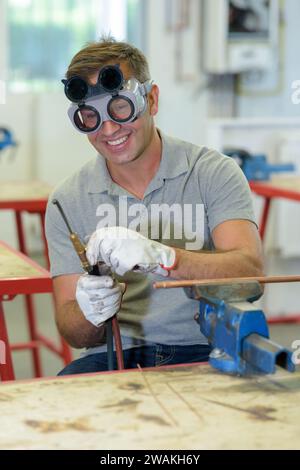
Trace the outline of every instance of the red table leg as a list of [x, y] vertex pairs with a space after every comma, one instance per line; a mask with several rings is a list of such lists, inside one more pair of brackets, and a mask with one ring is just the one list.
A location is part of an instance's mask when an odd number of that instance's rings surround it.
[[[262, 242], [264, 240], [265, 236], [270, 209], [272, 197], [264, 196], [264, 204], [260, 222], [259, 231]], [[267, 320], [269, 324], [295, 323], [300, 323], [300, 316], [298, 315], [288, 315], [286, 316], [282, 315], [284, 316], [268, 317]]]
[[[37, 329], [34, 308], [33, 301], [31, 296], [25, 296], [26, 310], [27, 318], [27, 322], [29, 330], [30, 339], [34, 342], [37, 338]], [[28, 255], [25, 242], [25, 234], [22, 219], [22, 215], [21, 211], [15, 211], [15, 214], [17, 230], [19, 246], [20, 251], [25, 254]], [[32, 353], [32, 357], [34, 372], [35, 377], [42, 377], [41, 366], [41, 362], [40, 353], [38, 345], [31, 349]]]
[[[72, 360], [72, 355], [71, 350], [69, 346], [62, 336], [59, 335], [60, 341], [60, 356], [61, 356], [63, 360], [65, 365], [69, 364]], [[45, 212], [41, 212], [39, 213], [40, 217], [41, 229], [42, 237], [44, 245], [44, 250], [45, 258], [47, 262], [47, 269], [50, 270], [50, 262], [48, 253], [48, 249], [46, 237], [45, 232]]]
[[4, 356], [5, 361], [2, 361], [3, 357], [0, 357], [0, 374], [1, 380], [15, 380], [15, 377], [13, 367], [11, 352], [7, 331], [2, 302], [0, 299], [0, 340], [4, 346]]
[[40, 218], [41, 231], [44, 248], [44, 253], [47, 264], [47, 269], [50, 270], [50, 262], [48, 253], [48, 249], [46, 237], [45, 232], [45, 214], [44, 212], [40, 212], [39, 214]]
[[[61, 357], [65, 365], [66, 365], [72, 361], [72, 356], [71, 349], [64, 339], [59, 334], [60, 348], [56, 351], [55, 345], [45, 337], [39, 334], [37, 326], [33, 302], [33, 298], [30, 296], [25, 296], [27, 319], [31, 344], [32, 357], [35, 377], [42, 377], [42, 372], [40, 350], [40, 346], [43, 345], [50, 349]], [[20, 251], [27, 255], [27, 252], [25, 240], [25, 234], [22, 219], [21, 211], [16, 210], [15, 214], [17, 230], [19, 246]], [[45, 212], [43, 211], [38, 212], [40, 219], [41, 231], [47, 268], [48, 270], [50, 268], [50, 264], [48, 254], [47, 242], [45, 234]]]
[[27, 252], [25, 242], [24, 230], [22, 220], [21, 211], [17, 211], [16, 209], [15, 214], [15, 215], [17, 230], [18, 240], [19, 246], [19, 250], [23, 253], [27, 255]]
[[270, 210], [271, 198], [267, 197], [265, 197], [264, 205], [262, 214], [259, 227], [259, 231], [261, 239], [262, 240], [264, 240], [267, 224], [269, 212]]
[[41, 377], [42, 375], [41, 359], [40, 350], [40, 345], [37, 341], [38, 337], [37, 327], [35, 314], [33, 300], [32, 296], [28, 295], [25, 296], [26, 308], [27, 322], [29, 331], [30, 341], [36, 342], [34, 347], [31, 349], [32, 353], [32, 357], [34, 372], [35, 377]]

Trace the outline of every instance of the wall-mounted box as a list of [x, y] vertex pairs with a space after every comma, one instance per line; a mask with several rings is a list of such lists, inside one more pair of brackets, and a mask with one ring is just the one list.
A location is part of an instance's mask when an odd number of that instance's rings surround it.
[[206, 72], [214, 74], [239, 73], [255, 69], [264, 70], [271, 68], [277, 55], [278, 45], [279, 17], [279, 0], [204, 0], [203, 7], [203, 67]]

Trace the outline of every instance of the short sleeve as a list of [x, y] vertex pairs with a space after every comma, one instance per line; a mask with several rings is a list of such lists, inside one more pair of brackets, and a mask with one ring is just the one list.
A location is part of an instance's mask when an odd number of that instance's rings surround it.
[[240, 219], [248, 220], [256, 224], [253, 207], [251, 193], [248, 182], [239, 166], [232, 158], [224, 156], [215, 151], [209, 151], [210, 157], [206, 158], [206, 176], [204, 185], [203, 198], [206, 208], [210, 232], [212, 232], [216, 226], [225, 221]]

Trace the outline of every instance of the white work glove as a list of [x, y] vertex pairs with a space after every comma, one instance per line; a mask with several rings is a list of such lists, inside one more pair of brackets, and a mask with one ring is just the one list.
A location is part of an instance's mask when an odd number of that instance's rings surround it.
[[116, 282], [109, 276], [97, 276], [86, 274], [82, 274], [77, 281], [76, 294], [76, 299], [78, 304], [86, 319], [98, 328], [108, 319], [114, 316], [119, 311], [123, 294], [126, 288], [125, 284]]
[[129, 271], [145, 273], [150, 272], [164, 276], [168, 276], [170, 270], [174, 268], [176, 263], [176, 254], [174, 249], [155, 241], [149, 239], [137, 232], [123, 227], [104, 227], [95, 231], [92, 235], [88, 243], [86, 250], [87, 257], [91, 265], [96, 264], [100, 260], [109, 266], [119, 275], [123, 275]]

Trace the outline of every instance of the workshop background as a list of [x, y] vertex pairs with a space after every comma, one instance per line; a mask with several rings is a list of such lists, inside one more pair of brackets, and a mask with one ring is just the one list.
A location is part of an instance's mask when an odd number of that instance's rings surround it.
[[[228, 7], [228, 0], [0, 0], [0, 126], [9, 129], [18, 146], [8, 145], [0, 151], [0, 184], [10, 181], [29, 181], [36, 180], [55, 185], [87, 161], [95, 153], [86, 138], [74, 130], [66, 115], [68, 104], [60, 81], [73, 54], [89, 40], [94, 40], [104, 33], [110, 33], [118, 39], [127, 40], [142, 48], [149, 60], [152, 78], [160, 89], [160, 108], [156, 123], [166, 133], [200, 145], [204, 144], [222, 150], [232, 148], [245, 150], [254, 155], [265, 154], [269, 163], [294, 163], [296, 173], [300, 173], [300, 64], [298, 48], [299, 40], [300, 1], [296, 0], [237, 0], [229, 3], [238, 10], [246, 7], [255, 12], [228, 35], [226, 31], [228, 18], [224, 13]], [[300, 202], [275, 200], [264, 244], [268, 274], [300, 274]], [[299, 283], [269, 285], [261, 303], [267, 316], [300, 315]], [[14, 301], [5, 303], [5, 311], [11, 341], [26, 341], [27, 328], [23, 314], [24, 306], [23, 298], [19, 295]], [[27, 214], [25, 221], [28, 250], [32, 258], [45, 266], [38, 216]], [[42, 331], [56, 338], [52, 299], [48, 293], [35, 296], [39, 326]], [[300, 339], [300, 325], [296, 324], [271, 326], [271, 338], [290, 347], [293, 340]], [[0, 210], [0, 239], [18, 248], [15, 224], [12, 212]], [[17, 378], [32, 377], [29, 351], [14, 352], [14, 364]], [[47, 351], [43, 351], [43, 375], [55, 375], [62, 367], [61, 360]], [[258, 219], [262, 208], [262, 199], [253, 195]], [[79, 351], [74, 351], [74, 357], [78, 357]]]

